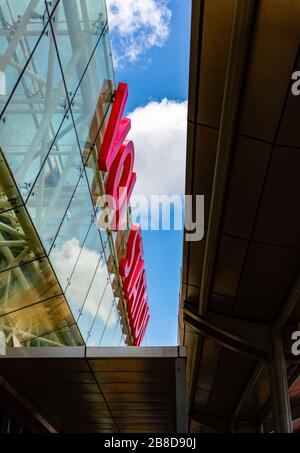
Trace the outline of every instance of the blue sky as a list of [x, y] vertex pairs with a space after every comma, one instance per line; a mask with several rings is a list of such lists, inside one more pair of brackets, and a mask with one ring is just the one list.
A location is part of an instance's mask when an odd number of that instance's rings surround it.
[[125, 64], [119, 68], [116, 68], [116, 77], [117, 81], [126, 81], [129, 86], [129, 96], [127, 104], [128, 113], [138, 106], [144, 105], [151, 100], [160, 100], [164, 98], [176, 100], [186, 100], [188, 87], [188, 71], [190, 40], [191, 0], [172, 0], [167, 4], [172, 11], [172, 17], [170, 27], [170, 35], [165, 44], [161, 47], [154, 47], [148, 51], [144, 58], [139, 58], [134, 64]]
[[[135, 143], [136, 151], [136, 170], [138, 178], [137, 191], [148, 196], [152, 193], [183, 194], [184, 188], [184, 176], [186, 125], [186, 115], [188, 88], [191, 5], [191, 0], [108, 0], [110, 11], [110, 24], [115, 63], [116, 81], [129, 83], [129, 98], [127, 104], [127, 112], [132, 118], [132, 129], [131, 136]], [[143, 239], [151, 318], [144, 343], [146, 345], [173, 345], [177, 343], [179, 293], [180, 289], [180, 272], [182, 261], [182, 231], [143, 231]], [[166, 155], [173, 166], [170, 170]], [[135, 9], [131, 17], [133, 4]]]

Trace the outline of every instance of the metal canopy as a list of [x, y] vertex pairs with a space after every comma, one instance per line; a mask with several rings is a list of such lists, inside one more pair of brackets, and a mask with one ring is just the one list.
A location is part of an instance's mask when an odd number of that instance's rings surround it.
[[[191, 431], [258, 431], [264, 421], [266, 430], [275, 428], [269, 423], [271, 411], [269, 370], [276, 344], [272, 340], [272, 334], [277, 333], [283, 337], [285, 350], [277, 367], [288, 370], [286, 378], [290, 389], [298, 375], [291, 357], [291, 331], [299, 330], [300, 312], [299, 284], [300, 267], [299, 234], [300, 228], [299, 201], [300, 185], [298, 173], [300, 162], [299, 108], [300, 98], [291, 95], [291, 78], [293, 71], [300, 70], [300, 3], [295, 0], [279, 1], [274, 0], [242, 1], [194, 0], [193, 5], [191, 42], [190, 88], [188, 122], [186, 194], [205, 195], [205, 236], [202, 241], [185, 243], [183, 263], [180, 326], [181, 343], [187, 347], [187, 377]], [[292, 414], [294, 421], [300, 416], [293, 409], [296, 403], [293, 399]], [[275, 386], [280, 394], [280, 381]]]
[[120, 347], [116, 348], [80, 347], [69, 347], [67, 348], [8, 348], [7, 355], [0, 359], [0, 371], [18, 393], [28, 400], [38, 414], [51, 425], [52, 431], [65, 432], [105, 432], [110, 433], [127, 432], [186, 432], [187, 420], [185, 385], [185, 349], [181, 347]]

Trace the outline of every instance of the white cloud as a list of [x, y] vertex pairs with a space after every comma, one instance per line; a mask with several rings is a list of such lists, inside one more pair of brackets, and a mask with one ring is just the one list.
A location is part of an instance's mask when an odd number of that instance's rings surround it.
[[132, 122], [132, 128], [129, 136], [133, 141], [135, 145], [135, 170], [137, 174], [137, 181], [134, 194], [139, 195], [145, 195], [149, 197], [154, 194], [166, 194], [170, 195], [177, 194], [184, 195], [186, 151], [187, 107], [187, 102], [178, 102], [164, 99], [160, 102], [151, 102], [144, 107], [140, 107], [133, 111], [129, 116]]
[[[76, 266], [76, 269], [71, 280], [71, 284], [66, 293], [67, 299], [71, 302], [72, 308], [77, 311], [74, 315], [77, 319], [78, 311], [82, 306], [84, 300], [93, 274], [99, 262], [99, 253], [84, 246]], [[97, 311], [101, 296], [105, 288], [107, 287], [106, 291], [97, 314], [105, 324], [112, 305], [113, 295], [111, 288], [111, 284], [107, 285], [108, 273], [105, 261], [102, 259], [94, 279], [94, 284], [92, 285], [83, 309], [83, 315], [86, 313], [94, 317]], [[77, 238], [72, 238], [64, 243], [61, 248], [57, 248], [51, 257], [52, 263], [62, 285], [64, 287], [72, 271], [80, 252], [80, 244]], [[113, 325], [117, 320], [113, 311], [108, 321], [108, 325]]]
[[118, 65], [127, 60], [134, 62], [149, 49], [155, 46], [160, 47], [164, 45], [169, 36], [172, 12], [168, 7], [169, 0], [107, 0], [108, 13], [115, 64]]

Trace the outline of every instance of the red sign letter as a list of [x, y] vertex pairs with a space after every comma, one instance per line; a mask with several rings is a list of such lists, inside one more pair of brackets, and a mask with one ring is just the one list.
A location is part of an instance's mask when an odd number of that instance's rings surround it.
[[101, 152], [99, 153], [98, 160], [100, 170], [105, 172], [109, 171], [111, 165], [117, 153], [125, 139], [130, 129], [131, 125], [130, 120], [126, 118], [122, 118], [128, 96], [128, 88], [126, 83], [120, 83], [115, 98], [105, 134], [101, 148]]

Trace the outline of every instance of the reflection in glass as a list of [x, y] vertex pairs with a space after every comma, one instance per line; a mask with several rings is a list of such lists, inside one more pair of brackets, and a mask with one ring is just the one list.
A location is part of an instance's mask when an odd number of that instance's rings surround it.
[[[6, 314], [0, 317], [0, 328], [6, 335], [8, 344], [16, 346], [33, 341], [38, 337], [61, 329], [75, 322], [63, 296], [58, 296], [44, 302], [38, 303], [32, 306], [29, 306], [20, 310]], [[52, 346], [59, 346], [61, 345], [58, 340], [52, 342]]]
[[[10, 172], [1, 149], [0, 147], [0, 213], [6, 211], [23, 204], [23, 201], [18, 190], [17, 189]], [[0, 136], [1, 134], [1, 122], [0, 124]]]
[[[41, 346], [82, 345], [83, 340], [75, 318], [88, 344], [118, 345], [123, 339], [117, 308], [116, 287], [111, 274], [111, 240], [107, 230], [99, 230], [96, 217], [97, 204], [94, 198], [94, 177], [98, 170], [95, 164], [105, 131], [111, 107], [115, 85], [107, 23], [105, 0], [64, 0], [48, 2], [44, 0], [0, 0], [0, 69], [6, 76], [5, 94], [0, 97], [0, 330], [4, 330], [9, 346]], [[49, 254], [50, 261], [44, 256]]]
[[[82, 160], [79, 151], [74, 129], [72, 126], [72, 120], [69, 116], [64, 121], [58, 135], [44, 164], [37, 180], [31, 192], [27, 202], [27, 207], [37, 230], [43, 242], [46, 251], [48, 251], [53, 243], [61, 223], [63, 220], [69, 204], [79, 181], [79, 184], [86, 185], [85, 175], [82, 171]], [[81, 206], [91, 201], [84, 196], [79, 190], [74, 198], [74, 202]]]
[[121, 335], [118, 346], [125, 346], [126, 344], [124, 340], [124, 339], [123, 335]]
[[42, 37], [6, 109], [1, 124], [0, 146], [4, 154], [18, 186], [24, 199], [26, 199], [50, 149], [55, 136], [68, 108], [65, 88], [51, 32]]
[[[62, 0], [55, 12], [56, 20], [54, 24], [56, 41], [58, 46], [58, 50], [64, 73], [68, 92], [74, 94], [88, 64], [97, 42], [102, 34], [107, 22], [105, 0]], [[85, 85], [89, 91], [93, 89], [92, 80], [90, 85]]]
[[95, 223], [94, 213], [89, 191], [85, 178], [83, 178], [77, 188], [72, 199], [50, 253], [50, 259], [55, 270], [63, 290], [65, 290], [81, 251], [84, 244], [92, 234], [89, 235], [93, 223]]
[[[44, 0], [33, 2], [29, 0], [0, 0], [0, 71], [4, 73], [6, 77], [6, 95], [0, 97], [0, 114], [24, 67], [33, 51], [36, 44], [42, 34], [44, 29], [47, 25], [48, 16], [46, 13], [46, 9]], [[33, 69], [32, 64], [28, 70]]]
[[111, 340], [109, 345], [114, 346], [120, 346], [120, 342], [121, 343], [123, 338], [122, 329], [120, 325], [120, 322], [119, 317], [117, 311], [116, 314], [117, 321], [115, 324], [115, 326]]
[[112, 336], [118, 320], [118, 315], [116, 312], [114, 302], [115, 304], [113, 291], [110, 283], [106, 288], [105, 292], [103, 296], [100, 304], [88, 338], [87, 339], [87, 344], [90, 346], [97, 346], [102, 345], [103, 339], [105, 341], [107, 337]]
[[101, 177], [97, 174], [98, 170], [96, 159], [95, 150], [93, 150], [88, 159], [86, 163], [85, 168], [90, 189], [92, 198], [96, 213], [97, 221], [98, 226], [104, 251], [106, 258], [107, 262], [109, 258], [111, 253], [110, 251], [109, 236], [111, 233], [105, 228], [102, 227], [106, 225], [106, 211], [99, 206], [99, 198], [104, 192], [104, 188], [101, 189], [102, 180]]
[[[110, 105], [115, 86], [110, 47], [109, 36], [106, 29], [97, 47], [94, 55], [90, 62], [87, 70], [72, 100], [72, 110], [82, 153], [86, 160], [96, 139]], [[101, 141], [104, 131], [103, 127], [98, 138]]]
[[0, 273], [0, 316], [20, 309], [26, 306], [35, 304], [61, 294], [61, 290], [50, 265], [47, 258], [46, 258], [22, 264], [6, 271]]
[[113, 301], [109, 315], [107, 319], [105, 327], [100, 339], [99, 344], [99, 346], [108, 346], [113, 345], [113, 338], [116, 334], [117, 329], [119, 325], [118, 324], [118, 314], [115, 306], [114, 301]]
[[[62, 270], [69, 276], [69, 281], [66, 293], [66, 297], [74, 315], [75, 319], [77, 319], [88, 294], [90, 287], [96, 273], [100, 259], [103, 259], [103, 252], [101, 246], [98, 229], [97, 228], [96, 223], [92, 223], [86, 239], [81, 249], [78, 243], [74, 242], [63, 259], [62, 256], [60, 265]], [[74, 256], [78, 257], [76, 261], [75, 267], [71, 269], [71, 262], [73, 264]], [[102, 292], [98, 296], [98, 300], [100, 299]]]
[[88, 341], [96, 316], [99, 316], [105, 319], [106, 313], [106, 301], [107, 287], [111, 284], [106, 265], [105, 260], [102, 258], [99, 263], [91, 286], [86, 298], [81, 309], [80, 314], [78, 321], [78, 324], [85, 340]]
[[18, 207], [18, 208], [0, 213], [0, 242], [2, 241], [3, 245], [0, 249], [0, 271], [6, 271], [19, 265], [43, 257], [45, 254], [33, 228], [25, 207]]
[[82, 337], [76, 323], [69, 325], [60, 329], [44, 334], [41, 336], [31, 340], [28, 342], [24, 343], [24, 346], [45, 346], [49, 347], [53, 346], [57, 346], [57, 342], [59, 346], [82, 346], [84, 345]]

